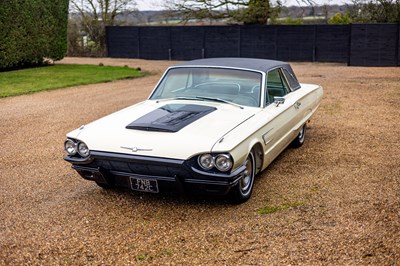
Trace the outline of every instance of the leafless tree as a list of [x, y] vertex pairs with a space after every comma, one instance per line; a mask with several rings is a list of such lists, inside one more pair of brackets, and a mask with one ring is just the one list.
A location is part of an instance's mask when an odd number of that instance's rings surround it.
[[133, 0], [70, 0], [70, 12], [80, 16], [81, 28], [84, 34], [86, 34], [92, 45], [99, 55], [104, 55], [106, 50], [105, 37], [105, 26], [119, 25], [123, 22], [117, 19], [120, 14], [125, 14], [135, 11], [136, 2]]
[[211, 24], [214, 20], [227, 19], [236, 22], [241, 22], [247, 24], [266, 24], [269, 19], [279, 13], [281, 4], [279, 0], [276, 5], [273, 5], [270, 0], [168, 0], [166, 6], [172, 13], [172, 14], [180, 16], [184, 22], [186, 22], [192, 19], [209, 19]]

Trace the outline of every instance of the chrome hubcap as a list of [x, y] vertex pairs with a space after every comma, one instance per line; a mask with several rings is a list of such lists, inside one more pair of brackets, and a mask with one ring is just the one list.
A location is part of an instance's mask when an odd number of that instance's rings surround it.
[[244, 175], [241, 180], [241, 189], [244, 195], [245, 194], [246, 194], [251, 186], [252, 182], [253, 171], [253, 167], [251, 158], [248, 158], [245, 163], [246, 167], [246, 170], [244, 171]]
[[299, 133], [298, 138], [300, 142], [303, 142], [304, 140], [305, 126], [303, 126]]

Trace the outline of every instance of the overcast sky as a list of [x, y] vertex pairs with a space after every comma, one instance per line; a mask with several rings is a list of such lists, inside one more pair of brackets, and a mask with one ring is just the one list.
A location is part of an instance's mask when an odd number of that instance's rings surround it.
[[[137, 6], [138, 9], [143, 11], [144, 10], [162, 10], [163, 8], [164, 0], [136, 0]], [[338, 5], [349, 3], [352, 1], [350, 0], [314, 0], [318, 5], [329, 4], [340, 4]], [[288, 6], [293, 5], [298, 5], [297, 1], [295, 0], [280, 0], [282, 1], [284, 5]]]

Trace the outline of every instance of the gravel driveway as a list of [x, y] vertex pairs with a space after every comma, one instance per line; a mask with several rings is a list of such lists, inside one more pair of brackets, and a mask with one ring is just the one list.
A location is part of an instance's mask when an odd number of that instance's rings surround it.
[[365, 68], [328, 64], [294, 63], [293, 67], [301, 82], [318, 83], [324, 85], [325, 95], [319, 110], [309, 125], [305, 145], [299, 149], [288, 149], [257, 178], [252, 198], [243, 205], [231, 205], [222, 199], [193, 198], [179, 195], [150, 195], [118, 190], [104, 190], [78, 176], [63, 159], [63, 142], [68, 131], [146, 98], [164, 69], [174, 62], [161, 61], [66, 58], [61, 63], [103, 63], [107, 65], [127, 65], [152, 71], [154, 75], [138, 79], [63, 89], [29, 95], [0, 99], [0, 265], [198, 265], [400, 265], [400, 68]]

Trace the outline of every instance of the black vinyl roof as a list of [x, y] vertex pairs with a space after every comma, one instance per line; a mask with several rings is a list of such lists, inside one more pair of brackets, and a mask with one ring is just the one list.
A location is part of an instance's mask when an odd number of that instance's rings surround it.
[[260, 71], [267, 72], [272, 69], [280, 67], [284, 67], [292, 72], [291, 68], [289, 64], [285, 62], [272, 60], [263, 59], [247, 58], [209, 58], [205, 59], [200, 59], [196, 60], [188, 61], [184, 63], [176, 65], [177, 66], [209, 66], [226, 67], [241, 68]]
[[189, 61], [172, 66], [175, 67], [217, 67], [238, 68], [247, 69], [255, 71], [260, 71], [266, 73], [273, 69], [280, 68], [284, 68], [291, 75], [284, 74], [288, 79], [292, 89], [299, 89], [300, 85], [289, 63], [278, 61], [265, 59], [247, 58], [209, 58], [205, 59], [200, 59]]

